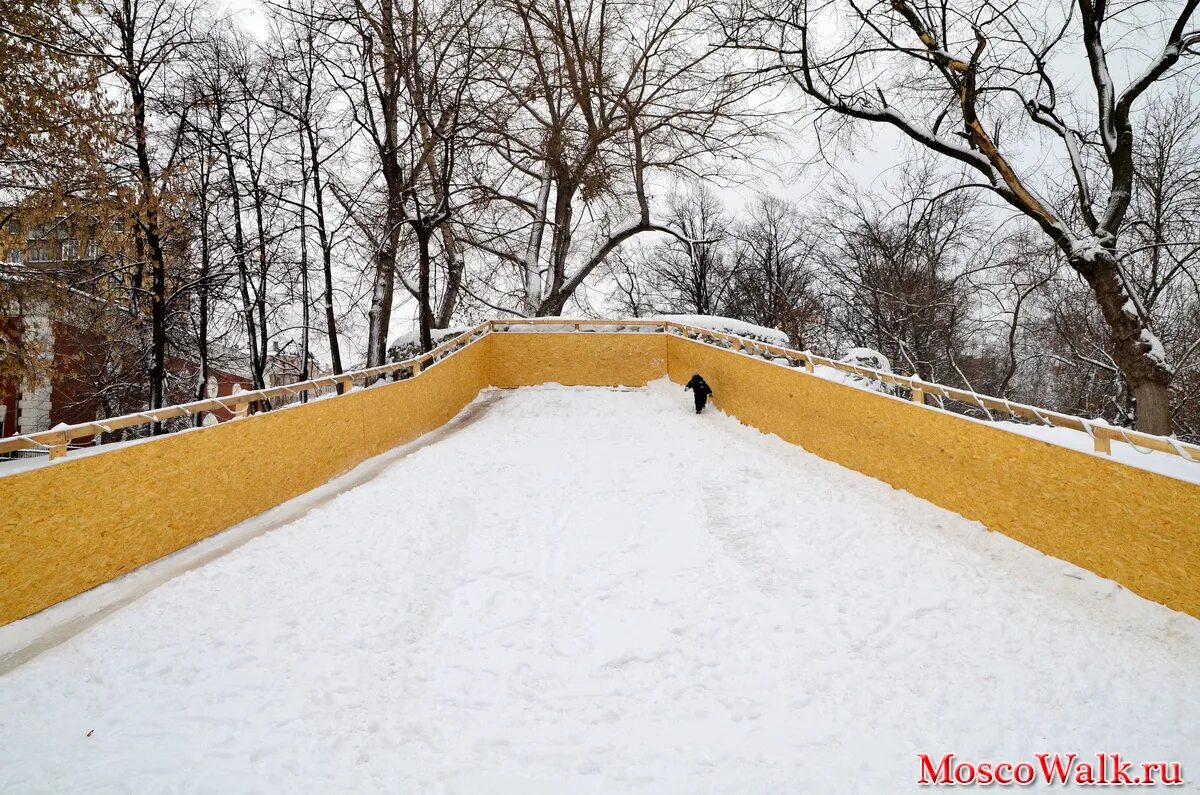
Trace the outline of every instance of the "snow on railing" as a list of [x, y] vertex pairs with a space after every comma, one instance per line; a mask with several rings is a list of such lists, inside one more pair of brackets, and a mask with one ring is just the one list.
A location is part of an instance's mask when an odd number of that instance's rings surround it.
[[518, 318], [486, 321], [420, 355], [407, 360], [262, 390], [247, 391], [103, 420], [58, 427], [50, 431], [0, 438], [0, 454], [29, 449], [47, 450], [52, 459], [66, 454], [70, 441], [122, 429], [191, 416], [208, 411], [227, 410], [243, 416], [253, 404], [285, 396], [299, 399], [300, 395], [338, 386], [344, 394], [358, 381], [368, 384], [383, 376], [412, 377], [475, 340], [490, 333], [520, 331], [520, 327], [549, 332], [632, 331], [654, 333], [672, 333], [706, 344], [769, 360], [785, 359], [787, 364], [815, 374], [815, 367], [820, 366], [906, 389], [913, 402], [925, 406], [927, 395], [979, 407], [990, 419], [995, 411], [1044, 425], [1084, 432], [1092, 438], [1096, 452], [1112, 454], [1111, 441], [1125, 442], [1140, 452], [1160, 451], [1193, 462], [1200, 462], [1200, 446], [1097, 422], [919, 379], [864, 367], [736, 335], [666, 319], [595, 320], [579, 318]]
[[525, 326], [547, 332], [568, 331], [581, 331], [586, 332], [602, 330], [610, 332], [632, 331], [664, 333], [672, 323], [663, 319], [592, 320], [583, 318], [547, 317], [505, 319], [489, 321], [493, 331], [502, 332], [519, 331], [518, 327]]

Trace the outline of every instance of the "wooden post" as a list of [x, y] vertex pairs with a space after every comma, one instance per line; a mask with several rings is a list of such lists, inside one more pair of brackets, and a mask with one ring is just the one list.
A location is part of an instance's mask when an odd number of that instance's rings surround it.
[[1111, 455], [1112, 451], [1111, 438], [1098, 432], [1097, 429], [1093, 428], [1093, 438], [1095, 451], [1101, 453]]
[[415, 359], [412, 363], [412, 374], [414, 377], [421, 372], [422, 368], [422, 363], [420, 359]]
[[65, 433], [58, 433], [51, 442], [49, 447], [48, 456], [51, 461], [66, 456], [68, 452], [68, 441]]
[[911, 398], [912, 402], [924, 405], [925, 401], [925, 393], [923, 388], [913, 386], [911, 392], [912, 390]]
[[805, 356], [804, 361], [806, 371], [811, 374], [815, 372], [815, 366], [811, 356]]

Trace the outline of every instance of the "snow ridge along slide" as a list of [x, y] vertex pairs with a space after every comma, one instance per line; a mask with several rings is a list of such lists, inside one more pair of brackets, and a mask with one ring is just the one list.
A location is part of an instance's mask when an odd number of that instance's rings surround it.
[[666, 374], [681, 384], [698, 371], [714, 386], [716, 407], [748, 424], [1001, 531], [1026, 544], [1114, 580], [1147, 598], [1200, 617], [1200, 486], [1000, 430], [957, 415], [851, 387], [672, 334], [648, 333], [514, 333], [490, 333], [412, 378], [208, 428], [185, 432], [0, 478], [0, 625], [24, 617], [211, 535], [310, 490], [363, 461], [441, 426], [488, 386], [515, 387], [554, 382], [566, 385], [641, 386]]

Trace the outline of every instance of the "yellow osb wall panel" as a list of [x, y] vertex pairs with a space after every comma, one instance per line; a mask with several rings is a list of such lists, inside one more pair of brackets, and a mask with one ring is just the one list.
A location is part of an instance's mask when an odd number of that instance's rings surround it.
[[567, 385], [622, 386], [640, 386], [665, 375], [667, 355], [667, 335], [655, 333], [530, 332], [526, 333], [503, 333], [491, 336], [490, 383], [497, 387], [518, 387], [552, 382]]
[[381, 388], [366, 389], [352, 395], [359, 402], [367, 457], [375, 456], [436, 429], [455, 416], [488, 385], [487, 380], [489, 354], [494, 337], [490, 336], [478, 340], [427, 370], [418, 377]]
[[90, 455], [80, 455], [43, 468], [0, 478], [0, 625], [27, 616], [211, 535], [314, 488], [376, 454], [437, 427], [475, 397], [486, 378], [486, 337], [416, 378], [215, 426]]
[[516, 386], [553, 381], [566, 384], [640, 385], [669, 372], [677, 383], [700, 371], [714, 387], [717, 406], [747, 423], [999, 530], [1029, 545], [1113, 579], [1144, 596], [1200, 617], [1200, 488], [943, 414], [668, 335], [512, 333], [486, 337], [413, 379], [248, 419], [62, 462], [46, 468], [0, 478], [0, 625], [28, 615], [208, 536], [315, 487], [368, 458], [441, 426], [488, 384]]
[[886, 482], [1003, 533], [1030, 546], [1114, 580], [1142, 596], [1200, 618], [1200, 486], [1180, 481], [986, 426], [981, 423], [854, 388], [762, 361], [673, 336], [668, 340], [670, 379], [683, 384], [694, 372], [700, 372], [713, 388], [717, 407], [762, 431], [773, 433], [820, 456]]

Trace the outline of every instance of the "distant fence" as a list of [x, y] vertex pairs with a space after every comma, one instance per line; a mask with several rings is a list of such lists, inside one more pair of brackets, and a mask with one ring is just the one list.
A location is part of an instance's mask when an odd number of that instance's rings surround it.
[[412, 376], [484, 334], [531, 330], [594, 332], [634, 331], [676, 334], [769, 360], [785, 360], [789, 366], [805, 368], [810, 374], [819, 366], [890, 385], [904, 391], [914, 403], [925, 405], [929, 399], [946, 399], [979, 408], [989, 420], [997, 413], [1046, 426], [1064, 428], [1088, 434], [1097, 452], [1111, 454], [1113, 441], [1130, 445], [1140, 451], [1156, 451], [1174, 455], [1200, 465], [1200, 447], [1168, 436], [1158, 436], [923, 380], [864, 367], [731, 334], [667, 320], [570, 320], [555, 318], [488, 320], [420, 355], [404, 361], [260, 390], [248, 391], [34, 433], [0, 438], [0, 455], [22, 450], [48, 451], [50, 459], [66, 455], [71, 441], [126, 429], [225, 409], [237, 415], [245, 414], [250, 406], [279, 398], [299, 400], [302, 395], [318, 395], [332, 387], [344, 393], [357, 384], [365, 385], [389, 376], [397, 380]]

